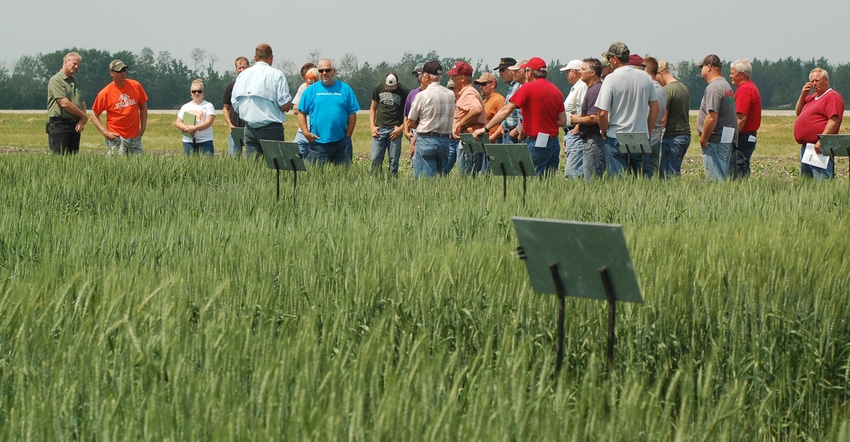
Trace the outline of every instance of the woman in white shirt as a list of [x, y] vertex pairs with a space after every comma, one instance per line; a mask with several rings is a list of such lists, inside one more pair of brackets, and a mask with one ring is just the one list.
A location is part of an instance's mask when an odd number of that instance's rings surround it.
[[192, 100], [182, 106], [179, 111], [175, 125], [183, 133], [182, 140], [185, 152], [188, 156], [193, 153], [214, 154], [213, 135], [212, 126], [216, 115], [214, 107], [210, 102], [204, 100], [204, 84], [201, 79], [197, 79], [192, 82], [190, 89]]

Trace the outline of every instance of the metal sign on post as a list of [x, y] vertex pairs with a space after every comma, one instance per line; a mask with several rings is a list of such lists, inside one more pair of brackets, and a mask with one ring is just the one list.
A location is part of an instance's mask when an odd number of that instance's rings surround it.
[[231, 135], [236, 143], [240, 146], [240, 152], [245, 147], [244, 140], [244, 134], [245, 130], [244, 127], [233, 127], [231, 130]]
[[609, 375], [613, 368], [614, 346], [614, 329], [616, 301], [643, 303], [641, 293], [621, 225], [513, 217], [514, 226], [519, 240], [518, 255], [524, 260], [535, 293], [556, 294], [559, 299], [556, 377], [560, 370], [563, 359], [564, 324], [564, 300], [566, 296], [605, 300], [609, 304], [607, 368]]
[[848, 156], [848, 173], [850, 173], [850, 135], [822, 134], [819, 137], [821, 144], [823, 155], [829, 156], [834, 163], [836, 156]]
[[291, 170], [293, 173], [293, 204], [296, 205], [297, 172], [302, 171], [306, 172], [306, 165], [301, 157], [297, 143], [268, 140], [259, 140], [263, 149], [263, 154], [267, 164], [270, 169], [276, 170], [277, 176], [277, 198], [279, 201], [280, 195], [280, 170]]
[[488, 156], [493, 174], [503, 176], [503, 198], [506, 199], [507, 187], [507, 176], [522, 176], [523, 180], [523, 191], [522, 195], [523, 207], [525, 204], [527, 184], [527, 179], [529, 175], [533, 176], [536, 172], [529, 150], [526, 144], [485, 144], [484, 148]]
[[616, 137], [619, 147], [619, 152], [625, 154], [647, 154], [651, 153], [651, 146], [647, 133], [617, 133]]

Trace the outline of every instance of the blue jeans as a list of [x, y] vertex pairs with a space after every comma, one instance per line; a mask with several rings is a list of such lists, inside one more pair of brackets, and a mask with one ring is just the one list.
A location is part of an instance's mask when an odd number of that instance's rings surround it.
[[239, 157], [241, 158], [243, 150], [243, 145], [230, 134], [228, 137], [228, 151], [231, 157]]
[[557, 135], [549, 137], [546, 147], [535, 147], [536, 138], [532, 137], [526, 138], [526, 144], [528, 148], [535, 167], [536, 175], [548, 175], [556, 173], [560, 162], [560, 148]]
[[566, 160], [564, 175], [566, 179], [573, 178], [581, 178], [584, 174], [583, 160], [584, 154], [584, 142], [580, 136], [567, 133], [564, 137]]
[[333, 164], [342, 164], [348, 166], [351, 164], [353, 151], [352, 142], [350, 137], [344, 137], [337, 141], [329, 143], [310, 143], [308, 147], [307, 161], [313, 164], [321, 165], [329, 162]]
[[[488, 168], [489, 170], [489, 162], [484, 153], [480, 153], [476, 154], [468, 151], [465, 146], [459, 151], [459, 170], [461, 174], [468, 175], [473, 172], [478, 173], [485, 173]], [[451, 146], [450, 148], [450, 157], [451, 155]]]
[[459, 140], [453, 138], [449, 140], [448, 150], [448, 155], [447, 160], [444, 166], [444, 173], [448, 174], [453, 168], [457, 162], [459, 150], [458, 151], [459, 144]]
[[263, 156], [263, 152], [260, 140], [284, 141], [284, 126], [280, 123], [272, 123], [267, 125], [255, 128], [248, 125], [245, 126], [244, 140], [246, 155], [247, 159], [258, 159]]
[[834, 174], [834, 161], [830, 159], [826, 169], [816, 167], [802, 162], [803, 154], [805, 151], [805, 143], [801, 147], [801, 152], [800, 156], [801, 162], [800, 164], [801, 168], [801, 177], [814, 178], [817, 180], [824, 180], [833, 178]]
[[588, 182], [595, 177], [602, 177], [606, 169], [605, 156], [605, 142], [599, 135], [595, 135], [584, 141], [583, 152], [583, 170], [585, 181]]
[[690, 134], [686, 134], [662, 139], [661, 152], [661, 157], [660, 174], [662, 178], [666, 178], [681, 175], [681, 166], [690, 144], [691, 140]]
[[390, 172], [394, 175], [398, 174], [399, 163], [401, 152], [401, 141], [404, 135], [400, 134], [394, 139], [390, 139], [390, 135], [395, 128], [391, 126], [378, 128], [378, 136], [372, 138], [371, 151], [371, 161], [373, 173], [376, 169], [380, 170], [387, 152], [389, 156]]
[[309, 142], [306, 137], [304, 137], [303, 133], [299, 128], [293, 141], [298, 144], [299, 152], [302, 158], [307, 158]]
[[199, 154], [214, 155], [214, 149], [213, 140], [203, 142], [195, 143], [187, 142], [183, 142], [184, 150], [187, 156], [191, 156], [192, 153]]
[[731, 143], [717, 143], [709, 142], [706, 146], [701, 149], [704, 165], [704, 169], [705, 175], [708, 180], [718, 180], [722, 181], [727, 179], [729, 175], [731, 151]]
[[626, 170], [636, 176], [643, 173], [643, 165], [645, 160], [647, 160], [648, 155], [640, 153], [628, 154], [619, 153], [619, 144], [616, 138], [608, 137], [605, 141], [605, 158], [608, 173], [615, 178], [623, 175]]
[[[757, 134], [754, 130], [753, 132], [743, 132], [739, 133], [737, 145], [734, 150], [734, 159], [732, 173], [733, 178], [749, 177], [751, 170], [750, 165], [752, 156], [756, 147], [756, 138]], [[749, 141], [751, 136], [753, 141]]]
[[651, 153], [647, 155], [643, 170], [644, 175], [648, 178], [652, 178], [653, 176], [658, 175], [660, 167], [661, 145], [660, 141], [655, 144], [651, 144]]
[[445, 174], [445, 165], [448, 161], [449, 147], [450, 139], [431, 136], [423, 136], [419, 135], [416, 139], [416, 147], [413, 159], [413, 168], [414, 178], [421, 177], [432, 177], [438, 174]]

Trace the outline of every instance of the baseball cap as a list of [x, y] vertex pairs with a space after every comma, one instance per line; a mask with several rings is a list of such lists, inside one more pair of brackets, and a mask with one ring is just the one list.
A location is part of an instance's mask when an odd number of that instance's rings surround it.
[[422, 71], [434, 75], [442, 75], [443, 71], [441, 64], [435, 60], [431, 60], [424, 64]]
[[454, 81], [451, 79], [449, 79], [446, 85], [447, 88], [449, 89], [453, 89], [455, 86]]
[[629, 58], [629, 65], [637, 67], [645, 67], [645, 64], [643, 59], [640, 55], [636, 54], [631, 54]]
[[414, 68], [412, 72], [413, 75], [417, 76], [422, 73], [424, 64], [422, 63], [418, 63]]
[[713, 54], [708, 54], [710, 55], [707, 55], [699, 66], [701, 68], [706, 65], [716, 67], [722, 67], [722, 65], [721, 61], [717, 55]]
[[659, 60], [658, 63], [658, 72], [662, 72], [668, 70], [669, 70], [668, 62], [664, 60]]
[[124, 62], [118, 59], [114, 59], [116, 60], [111, 61], [109, 65], [109, 70], [115, 72], [119, 72], [123, 70], [125, 68], [129, 68]]
[[546, 62], [542, 59], [538, 57], [533, 57], [526, 63], [522, 65], [521, 64], [521, 68], [528, 68], [533, 70], [542, 71], [546, 71], [547, 69]]
[[394, 90], [397, 88], [398, 84], [398, 80], [395, 74], [393, 73], [389, 73], [391, 74], [388, 74], [385, 80], [385, 86], [387, 90]]
[[481, 85], [479, 84], [484, 84], [490, 82], [496, 82], [497, 80], [495, 76], [492, 73], [488, 72], [482, 72], [481, 76], [473, 82], [475, 83]]
[[619, 42], [615, 42], [610, 45], [608, 51], [602, 53], [602, 58], [606, 60], [610, 57], [615, 57], [621, 59], [630, 55], [629, 47], [625, 43]]
[[610, 64], [607, 59], [603, 59], [599, 61], [602, 67], [609, 67], [610, 65]]
[[528, 59], [524, 59], [511, 66], [507, 68], [510, 70], [517, 70], [524, 69], [524, 67], [522, 65], [526, 64], [528, 61]]
[[496, 70], [500, 71], [504, 69], [509, 68], [514, 65], [517, 64], [517, 60], [511, 57], [505, 57], [501, 58]]
[[567, 65], [559, 69], [561, 70], [559, 71], [580, 70], [581, 68], [583, 63], [582, 61], [577, 59], [572, 59], [574, 60], [569, 61]]
[[454, 68], [446, 72], [446, 75], [451, 76], [460, 75], [469, 76], [473, 76], [473, 68], [468, 63], [461, 61], [456, 61]]

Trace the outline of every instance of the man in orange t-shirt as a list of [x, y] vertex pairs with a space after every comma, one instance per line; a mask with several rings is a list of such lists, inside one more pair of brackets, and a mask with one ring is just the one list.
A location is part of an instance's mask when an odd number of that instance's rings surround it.
[[[148, 97], [140, 83], [126, 77], [128, 68], [123, 61], [115, 59], [109, 64], [109, 72], [114, 80], [99, 92], [92, 107], [95, 118], [91, 121], [99, 131], [104, 135], [109, 155], [114, 153], [139, 155], [143, 153], [141, 138], [145, 131], [148, 113], [146, 103]], [[103, 125], [100, 116], [105, 110], [106, 114], [106, 126]]]
[[[489, 121], [505, 104], [505, 97], [496, 90], [498, 82], [494, 74], [487, 72], [483, 72], [479, 78], [474, 83], [479, 86], [484, 103], [486, 119]], [[497, 125], [490, 129], [489, 134], [490, 143], [502, 143], [503, 133], [502, 125]]]

